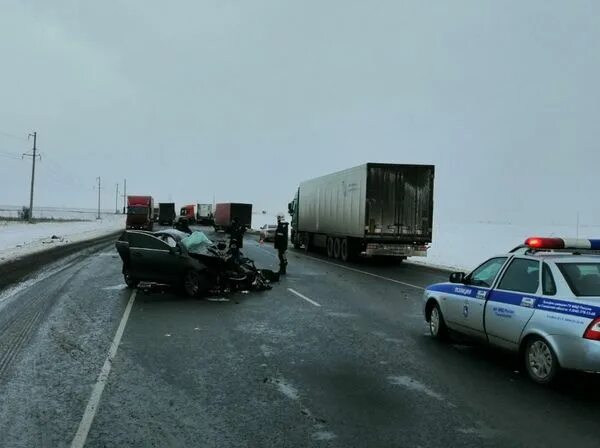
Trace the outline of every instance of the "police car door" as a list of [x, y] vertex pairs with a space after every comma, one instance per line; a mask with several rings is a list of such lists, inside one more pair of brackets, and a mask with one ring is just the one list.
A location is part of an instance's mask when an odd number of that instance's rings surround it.
[[485, 327], [490, 343], [511, 349], [515, 349], [518, 345], [521, 333], [533, 314], [536, 301], [540, 293], [540, 260], [528, 258], [514, 257], [504, 272], [497, 286], [490, 292], [485, 312]]
[[454, 288], [454, 293], [449, 295], [448, 300], [448, 320], [453, 322], [456, 330], [476, 337], [485, 338], [483, 323], [485, 302], [489, 292], [495, 280], [508, 258], [509, 257], [496, 257], [488, 260], [478, 267], [470, 274], [465, 278], [465, 285], [459, 285]]

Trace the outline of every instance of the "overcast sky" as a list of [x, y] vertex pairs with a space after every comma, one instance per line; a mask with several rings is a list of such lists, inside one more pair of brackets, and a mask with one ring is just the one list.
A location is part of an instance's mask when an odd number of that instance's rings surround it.
[[25, 136], [36, 129], [42, 158], [36, 180], [37, 205], [95, 207], [95, 177], [103, 177], [103, 207], [113, 207], [116, 183], [127, 177], [129, 194], [152, 194], [157, 201], [193, 202], [248, 201], [273, 213], [285, 209], [300, 181], [366, 162], [429, 163], [436, 164], [436, 219], [462, 220], [574, 222], [579, 211], [583, 222], [600, 224], [600, 208], [597, 204], [600, 130], [600, 1], [435, 1], [270, 0], [156, 1], [0, 0], [0, 204], [23, 205], [28, 202], [31, 163], [18, 157], [32, 146]]

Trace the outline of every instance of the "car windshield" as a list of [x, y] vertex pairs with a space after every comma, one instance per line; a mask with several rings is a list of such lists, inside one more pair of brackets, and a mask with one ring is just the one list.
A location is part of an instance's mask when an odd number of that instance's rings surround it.
[[140, 206], [131, 206], [129, 207], [128, 208], [128, 214], [131, 215], [144, 215], [146, 214], [148, 209], [146, 207]]
[[185, 248], [188, 252], [197, 253], [202, 253], [206, 252], [207, 247], [212, 246], [213, 242], [206, 236], [204, 232], [198, 231], [192, 233], [192, 234], [181, 240], [181, 243]]
[[578, 296], [591, 297], [600, 297], [600, 263], [557, 263], [557, 265], [574, 294]]

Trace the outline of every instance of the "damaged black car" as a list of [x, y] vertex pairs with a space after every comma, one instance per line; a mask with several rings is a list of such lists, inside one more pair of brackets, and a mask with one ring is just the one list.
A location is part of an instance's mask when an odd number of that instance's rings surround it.
[[164, 284], [175, 287], [187, 296], [197, 296], [224, 293], [241, 290], [265, 290], [271, 288], [271, 282], [278, 280], [278, 274], [266, 269], [257, 269], [252, 260], [242, 256], [235, 260], [225, 242], [214, 243], [202, 232], [185, 233], [174, 229], [166, 229], [156, 232], [125, 230], [116, 243], [117, 250], [123, 262], [122, 270], [125, 282], [129, 288], [136, 288], [141, 282]]

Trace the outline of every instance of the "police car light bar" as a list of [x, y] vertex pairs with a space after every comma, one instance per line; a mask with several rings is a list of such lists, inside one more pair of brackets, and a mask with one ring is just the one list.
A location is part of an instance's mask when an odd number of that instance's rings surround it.
[[526, 246], [533, 249], [571, 249], [594, 250], [600, 250], [600, 239], [569, 239], [557, 238], [535, 237], [526, 238], [525, 245]]

